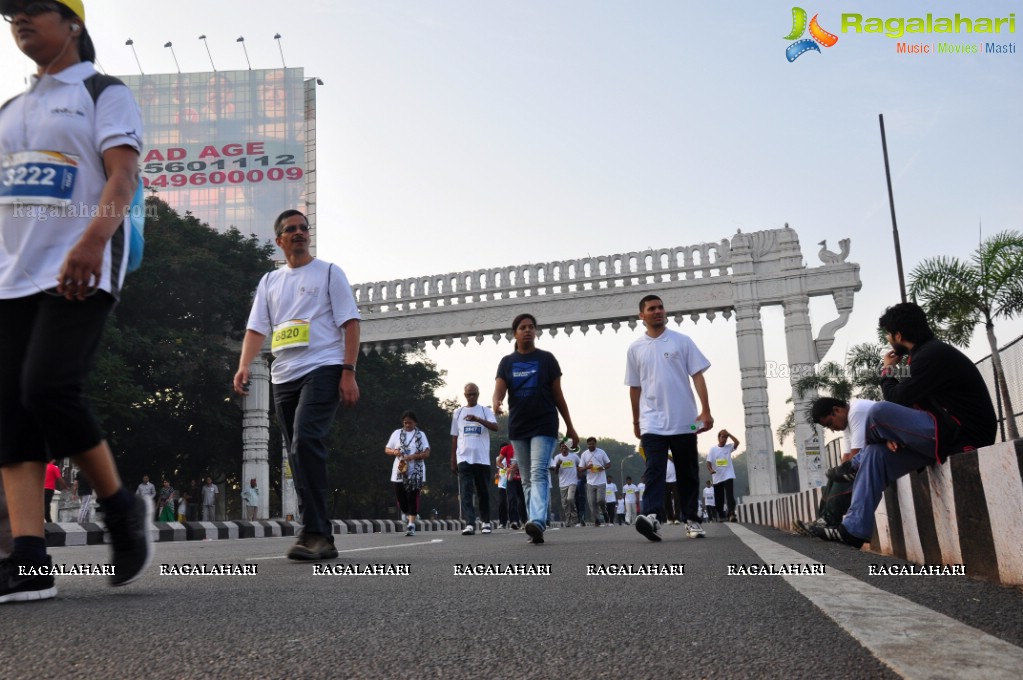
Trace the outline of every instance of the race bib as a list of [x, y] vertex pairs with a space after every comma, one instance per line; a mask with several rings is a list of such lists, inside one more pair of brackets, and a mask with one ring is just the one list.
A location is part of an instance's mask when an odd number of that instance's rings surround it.
[[21, 151], [4, 155], [0, 168], [0, 204], [24, 204], [58, 206], [70, 205], [78, 169], [78, 160], [73, 156], [53, 151]]
[[308, 347], [310, 335], [310, 322], [306, 320], [294, 319], [279, 324], [275, 329], [272, 336], [271, 345], [272, 352], [276, 353], [285, 349]]
[[716, 462], [716, 466], [720, 468], [723, 467], [727, 467], [728, 465], [728, 459], [722, 458], [720, 458], [715, 461]]
[[564, 460], [561, 464], [562, 469], [563, 468], [574, 468], [575, 466], [573, 461], [571, 460]]

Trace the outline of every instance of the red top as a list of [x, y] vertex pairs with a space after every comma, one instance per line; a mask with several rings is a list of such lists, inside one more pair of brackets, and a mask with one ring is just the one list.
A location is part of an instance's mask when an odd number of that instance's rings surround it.
[[45, 477], [44, 489], [51, 490], [56, 490], [57, 481], [61, 476], [60, 469], [55, 465], [49, 462], [47, 465]]
[[[514, 457], [514, 449], [511, 444], [507, 444], [500, 449], [499, 455], [505, 456], [505, 466], [510, 467]], [[510, 478], [514, 480], [521, 480], [521, 475], [519, 471]]]

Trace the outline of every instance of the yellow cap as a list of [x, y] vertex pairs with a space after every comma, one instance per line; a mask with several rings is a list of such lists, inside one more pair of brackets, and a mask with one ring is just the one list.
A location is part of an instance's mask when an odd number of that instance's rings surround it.
[[57, 2], [67, 7], [84, 23], [85, 21], [85, 10], [82, 0], [54, 0]]

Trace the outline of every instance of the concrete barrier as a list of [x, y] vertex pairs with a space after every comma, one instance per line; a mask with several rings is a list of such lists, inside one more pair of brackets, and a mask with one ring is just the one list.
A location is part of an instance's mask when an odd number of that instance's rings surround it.
[[[272, 520], [214, 522], [150, 522], [149, 530], [155, 542], [245, 539], [296, 536], [301, 530], [301, 523], [276, 519]], [[64, 522], [46, 524], [46, 540], [49, 547], [101, 544], [105, 542], [105, 530], [102, 522], [82, 524]], [[383, 533], [405, 533], [405, 523], [389, 519], [379, 520], [331, 520], [333, 533], [337, 535]], [[458, 521], [443, 521], [423, 520], [416, 523], [431, 522], [422, 528], [429, 531], [462, 531]]]
[[[864, 549], [922, 564], [965, 564], [970, 575], [1008, 585], [1023, 585], [1023, 452], [1023, 440], [1014, 440], [950, 457], [944, 465], [928, 467], [900, 478], [887, 489], [875, 513], [876, 527], [871, 542]], [[759, 502], [740, 504], [737, 509], [740, 521], [791, 531], [793, 520], [814, 521], [823, 490], [814, 489]]]

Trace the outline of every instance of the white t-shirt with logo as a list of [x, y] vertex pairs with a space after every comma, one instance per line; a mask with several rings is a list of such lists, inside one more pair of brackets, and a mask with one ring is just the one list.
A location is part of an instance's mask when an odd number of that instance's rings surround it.
[[630, 387], [640, 387], [640, 432], [648, 434], [669, 435], [695, 433], [693, 428], [698, 412], [689, 377], [709, 369], [710, 363], [689, 337], [666, 328], [659, 337], [653, 338], [645, 333], [631, 344], [628, 350], [625, 383]]
[[478, 404], [473, 407], [463, 406], [458, 408], [452, 417], [451, 436], [457, 437], [456, 452], [456, 457], [458, 464], [463, 462], [473, 465], [490, 465], [490, 432], [481, 422], [465, 420], [465, 416], [471, 415], [488, 422], [497, 422], [491, 408]]
[[272, 383], [277, 384], [287, 383], [302, 377], [318, 367], [344, 364], [345, 343], [342, 325], [351, 320], [360, 318], [354, 295], [345, 274], [338, 266], [319, 259], [314, 259], [306, 265], [295, 268], [286, 266], [269, 273], [260, 280], [247, 324], [247, 328], [265, 336], [281, 328], [282, 324], [293, 322], [308, 324], [308, 346], [287, 347], [273, 351], [275, 357], [271, 369]]
[[606, 484], [605, 493], [605, 503], [613, 503], [617, 502], [617, 488], [616, 483], [610, 482]]
[[[610, 465], [610, 460], [606, 453], [601, 448], [596, 448], [592, 452], [588, 449], [583, 452], [580, 457], [580, 466], [587, 469], [586, 478], [586, 484], [593, 486], [606, 485], [606, 468]], [[603, 467], [605, 469], [595, 472], [589, 469], [594, 465]]]
[[703, 492], [704, 505], [708, 508], [715, 506], [715, 493], [713, 487], [704, 487]]
[[708, 454], [708, 458], [715, 470], [712, 477], [712, 483], [717, 484], [731, 479], [735, 479], [735, 473], [731, 455], [734, 450], [734, 445], [730, 443], [726, 443], [723, 447], [715, 446], [711, 448]]
[[574, 486], [578, 483], [578, 468], [580, 464], [580, 459], [577, 453], [570, 452], [566, 455], [560, 453], [552, 459], [551, 468], [557, 468], [559, 477], [559, 487], [563, 488], [567, 487]]
[[622, 490], [624, 494], [624, 499], [626, 503], [632, 504], [636, 502], [638, 494], [638, 487], [634, 484], [629, 483], [622, 486]]
[[[83, 81], [97, 73], [92, 62], [79, 62], [57, 73], [32, 78], [33, 88], [9, 102], [0, 113], [0, 158], [19, 164], [16, 154], [23, 152], [48, 152], [48, 167], [21, 165], [10, 168], [16, 183], [9, 184], [22, 205], [0, 204], [0, 299], [22, 298], [54, 288], [68, 252], [77, 243], [94, 217], [103, 215], [107, 209], [100, 201], [107, 179], [101, 154], [110, 149], [124, 145], [142, 153], [142, 121], [139, 108], [129, 88], [115, 84], [104, 89], [95, 104]], [[99, 288], [119, 298], [129, 256], [128, 235], [123, 225], [104, 246]], [[71, 193], [66, 206], [42, 204], [48, 188], [55, 192], [71, 183]], [[52, 175], [54, 162], [65, 168]], [[22, 194], [18, 189], [33, 190], [31, 195]], [[73, 184], [67, 180], [74, 170]]]

